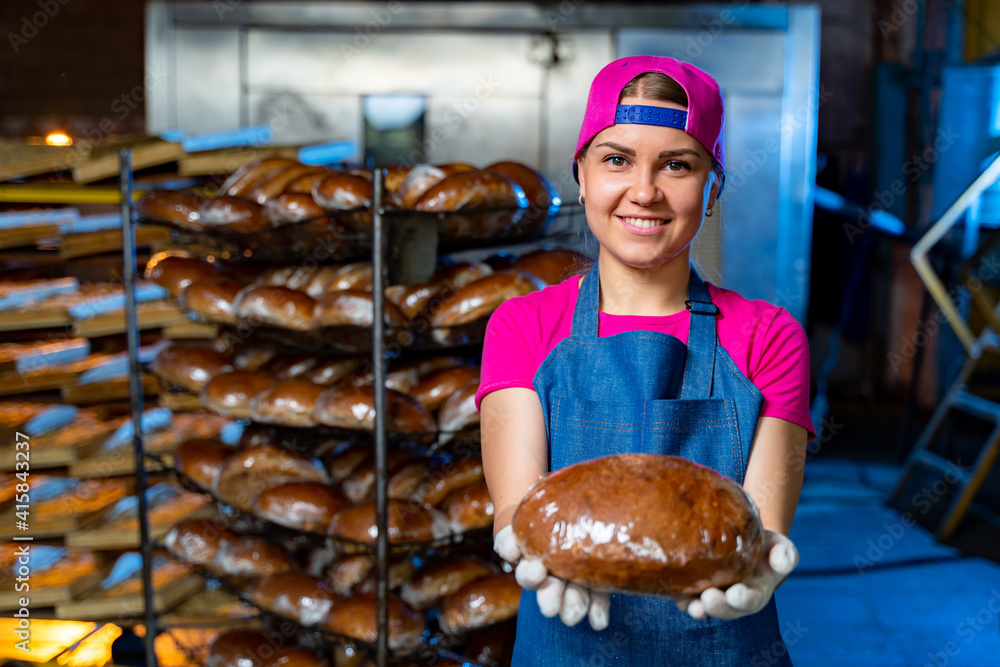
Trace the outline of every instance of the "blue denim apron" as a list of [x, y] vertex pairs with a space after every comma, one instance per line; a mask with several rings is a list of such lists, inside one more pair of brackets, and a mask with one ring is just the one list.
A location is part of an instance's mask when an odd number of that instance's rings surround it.
[[[660, 332], [636, 331], [598, 338], [599, 274], [596, 262], [581, 286], [570, 334], [550, 353], [535, 375], [534, 386], [543, 407], [548, 439], [550, 470], [606, 455], [638, 452], [677, 455], [710, 467], [742, 484], [756, 427], [762, 397], [716, 340], [715, 307], [704, 283], [692, 268], [689, 284], [689, 345]], [[643, 667], [653, 665], [704, 665], [712, 667], [791, 664], [780, 635], [774, 599], [759, 613], [732, 621], [694, 620], [668, 600], [612, 594], [609, 627], [597, 633], [585, 619], [573, 628], [540, 615], [533, 591], [523, 591], [518, 617], [513, 666], [543, 665], [547, 667]]]

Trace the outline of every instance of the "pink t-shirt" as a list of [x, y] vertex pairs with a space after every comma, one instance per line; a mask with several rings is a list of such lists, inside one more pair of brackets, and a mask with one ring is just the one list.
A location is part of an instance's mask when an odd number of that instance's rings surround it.
[[[763, 395], [760, 415], [780, 418], [807, 428], [810, 440], [815, 434], [809, 411], [809, 353], [807, 337], [801, 326], [785, 309], [760, 300], [751, 301], [734, 292], [706, 283], [713, 301], [721, 312], [716, 316], [718, 340], [738, 367]], [[534, 375], [547, 356], [570, 332], [579, 290], [579, 277], [575, 276], [559, 284], [503, 303], [491, 317], [485, 335], [480, 386], [476, 396], [477, 408], [484, 395], [500, 389], [518, 387], [533, 389]], [[625, 316], [599, 313], [599, 335], [603, 337], [636, 330], [655, 331], [672, 335], [687, 344], [689, 312], [685, 310], [669, 316]]]

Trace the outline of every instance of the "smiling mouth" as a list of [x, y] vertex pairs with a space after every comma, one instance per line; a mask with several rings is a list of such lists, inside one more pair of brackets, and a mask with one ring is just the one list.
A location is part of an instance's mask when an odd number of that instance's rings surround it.
[[618, 216], [624, 223], [640, 228], [651, 228], [665, 225], [670, 220], [662, 219], [653, 219]]

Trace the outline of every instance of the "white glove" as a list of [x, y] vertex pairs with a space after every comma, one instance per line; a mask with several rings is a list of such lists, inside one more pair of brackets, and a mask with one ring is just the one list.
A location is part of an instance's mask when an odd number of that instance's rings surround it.
[[541, 560], [523, 558], [514, 536], [512, 526], [508, 525], [497, 533], [494, 543], [494, 551], [508, 563], [515, 564], [515, 577], [519, 585], [526, 589], [535, 590], [537, 602], [542, 615], [549, 618], [559, 615], [561, 621], [568, 626], [574, 626], [586, 616], [594, 630], [603, 630], [609, 625], [610, 593], [593, 591], [587, 588], [550, 575]]
[[724, 591], [717, 588], [709, 588], [702, 592], [700, 596], [691, 596], [675, 600], [677, 607], [697, 620], [702, 620], [708, 617], [724, 620], [730, 620], [759, 612], [767, 605], [777, 587], [799, 562], [799, 555], [792, 541], [782, 534], [764, 530], [764, 553], [753, 574], [747, 579], [731, 586]]

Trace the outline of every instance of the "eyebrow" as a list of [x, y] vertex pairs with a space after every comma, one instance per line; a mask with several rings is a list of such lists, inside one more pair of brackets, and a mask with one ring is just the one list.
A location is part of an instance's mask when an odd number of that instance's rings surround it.
[[[683, 149], [663, 151], [659, 153], [658, 158], [661, 159], [675, 157], [685, 155], [690, 155], [696, 157], [701, 157], [697, 151], [685, 148]], [[596, 147], [600, 148], [605, 146], [622, 153], [634, 157], [636, 154], [633, 149], [611, 142], [603, 142]]]

